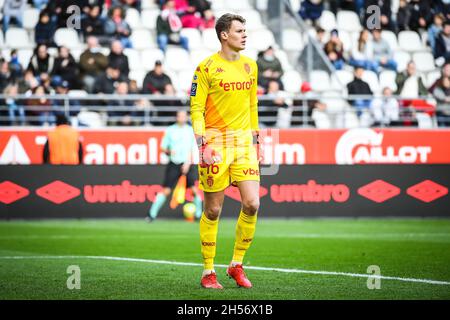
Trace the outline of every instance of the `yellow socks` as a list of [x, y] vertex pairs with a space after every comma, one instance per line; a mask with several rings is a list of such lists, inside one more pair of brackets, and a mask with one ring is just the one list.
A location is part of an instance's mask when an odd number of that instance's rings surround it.
[[216, 252], [216, 240], [218, 231], [218, 227], [219, 219], [213, 220], [208, 219], [203, 211], [200, 221], [200, 230], [201, 250], [204, 261], [204, 270], [214, 270], [214, 259]]
[[255, 231], [257, 218], [257, 214], [251, 216], [246, 214], [241, 210], [237, 223], [236, 228], [236, 237], [233, 256], [232, 261], [234, 264], [238, 263], [242, 264], [243, 258], [253, 239]]

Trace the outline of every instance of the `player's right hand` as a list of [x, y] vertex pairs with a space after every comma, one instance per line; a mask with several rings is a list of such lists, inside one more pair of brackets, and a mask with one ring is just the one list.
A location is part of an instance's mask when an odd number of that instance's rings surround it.
[[203, 168], [207, 167], [212, 164], [219, 162], [221, 162], [221, 155], [213, 149], [207, 144], [205, 144], [199, 147], [199, 153], [200, 167], [204, 167]]

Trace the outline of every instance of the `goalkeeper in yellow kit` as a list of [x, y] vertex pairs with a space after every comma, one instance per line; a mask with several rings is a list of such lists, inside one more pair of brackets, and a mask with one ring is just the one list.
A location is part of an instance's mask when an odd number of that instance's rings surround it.
[[214, 261], [219, 218], [224, 200], [224, 190], [231, 184], [239, 188], [242, 204], [236, 227], [236, 237], [233, 256], [226, 273], [241, 287], [249, 288], [253, 285], [247, 278], [242, 267], [243, 258], [254, 237], [259, 201], [260, 162], [257, 99], [257, 85], [258, 71], [255, 61], [239, 53], [245, 49], [246, 39], [245, 19], [239, 15], [225, 14], [218, 19], [215, 27], [217, 35], [221, 43], [221, 50], [201, 62], [195, 71], [191, 89], [191, 116], [200, 156], [199, 171], [200, 187], [204, 192], [204, 209], [200, 222], [200, 230], [201, 250], [204, 262], [204, 269], [200, 284], [206, 288], [223, 289], [222, 285], [218, 282], [214, 267]]

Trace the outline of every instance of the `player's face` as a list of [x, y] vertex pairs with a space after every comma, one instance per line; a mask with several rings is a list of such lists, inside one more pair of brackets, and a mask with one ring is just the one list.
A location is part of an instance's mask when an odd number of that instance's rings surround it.
[[233, 20], [230, 29], [227, 34], [227, 43], [229, 47], [237, 51], [243, 50], [245, 49], [246, 41], [247, 36], [245, 26], [244, 24], [236, 20]]
[[180, 125], [184, 125], [187, 121], [187, 116], [186, 112], [178, 112], [177, 115], [177, 123]]

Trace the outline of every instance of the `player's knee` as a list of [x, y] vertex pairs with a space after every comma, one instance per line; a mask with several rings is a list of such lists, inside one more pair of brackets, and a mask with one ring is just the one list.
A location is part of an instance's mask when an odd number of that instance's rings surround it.
[[250, 199], [243, 201], [243, 211], [248, 214], [251, 215], [252, 215], [256, 214], [259, 208], [260, 204], [258, 197], [253, 199]]
[[164, 188], [162, 191], [162, 192], [166, 197], [170, 195], [171, 189], [169, 188]]
[[215, 206], [209, 206], [205, 207], [204, 213], [209, 220], [217, 220], [219, 216], [221, 211], [221, 207], [217, 205]]

